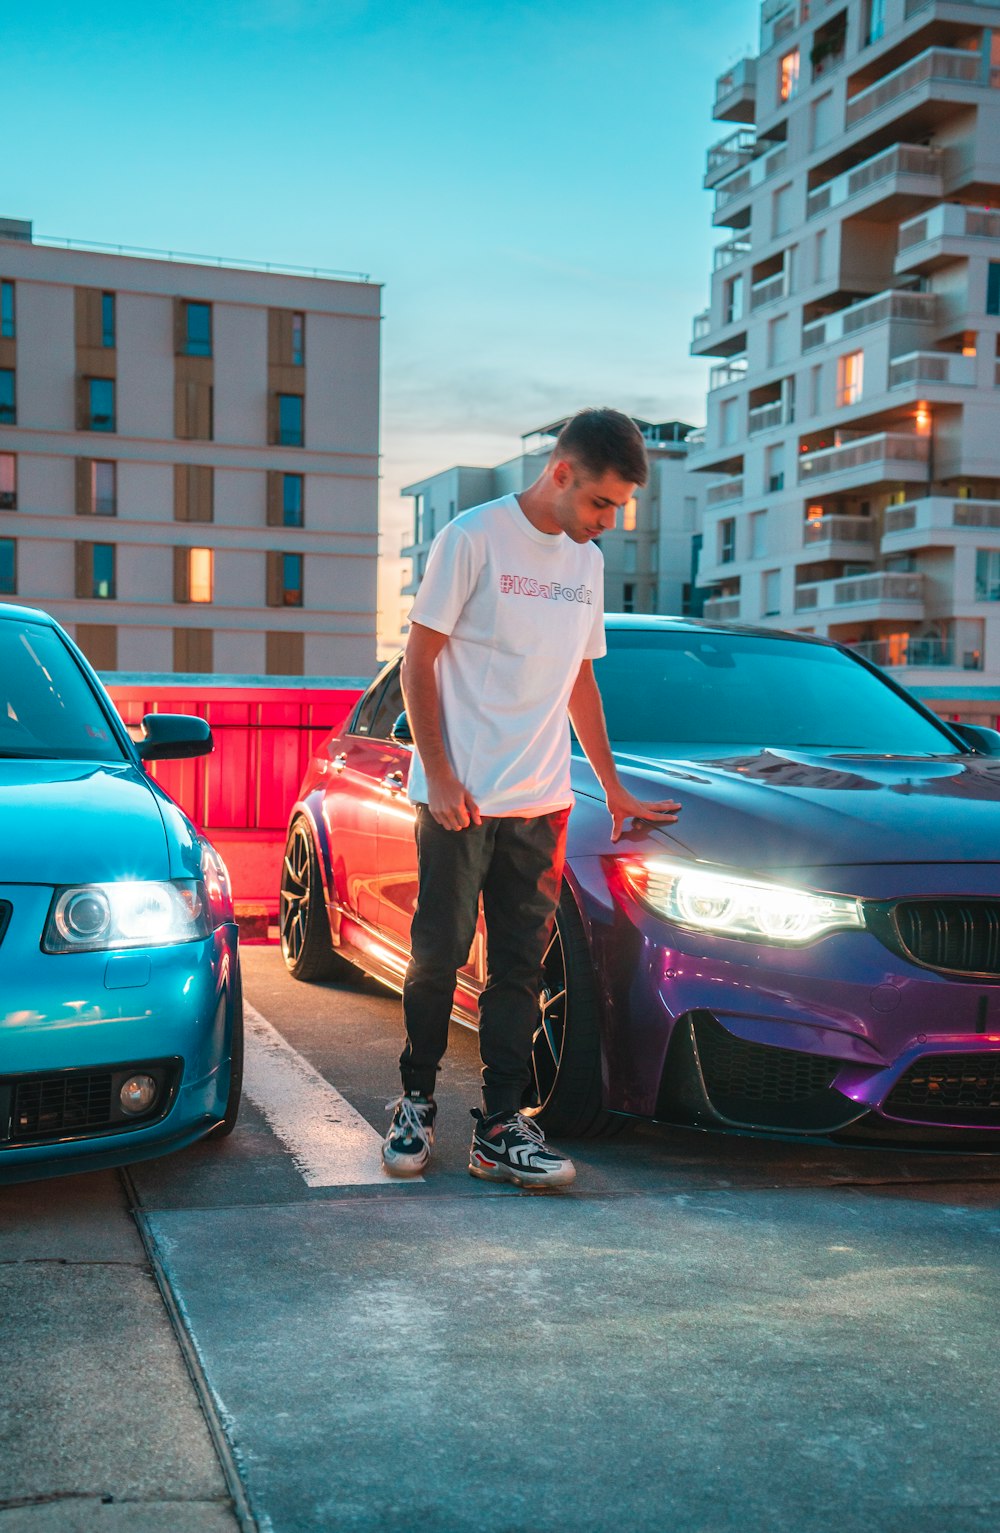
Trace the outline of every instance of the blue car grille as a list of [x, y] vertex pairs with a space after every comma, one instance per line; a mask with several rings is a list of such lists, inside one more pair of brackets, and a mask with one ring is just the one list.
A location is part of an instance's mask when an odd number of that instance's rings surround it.
[[980, 1124], [986, 1126], [1000, 1123], [1000, 1051], [992, 1052], [926, 1055], [911, 1064], [888, 1096], [881, 1110], [889, 1115], [918, 1121]]

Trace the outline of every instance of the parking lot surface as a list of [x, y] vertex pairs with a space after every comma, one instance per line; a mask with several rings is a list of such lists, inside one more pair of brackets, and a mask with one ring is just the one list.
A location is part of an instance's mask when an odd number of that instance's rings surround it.
[[[465, 1169], [479, 1067], [474, 1034], [456, 1028], [441, 1078], [436, 1156], [420, 1182], [397, 1184], [382, 1176], [377, 1156], [401, 1040], [398, 1001], [366, 980], [339, 986], [296, 986], [273, 948], [244, 949], [250, 1027], [248, 1101], [234, 1137], [112, 1174], [0, 1190], [5, 1265], [19, 1318], [19, 1364], [36, 1422], [0, 1472], [0, 1531], [54, 1527], [314, 1530], [583, 1533], [615, 1527], [683, 1533], [857, 1533], [872, 1526], [909, 1533], [994, 1533], [1000, 1522], [1000, 1484], [994, 1442], [1000, 1392], [994, 1360], [1000, 1280], [1000, 1157], [869, 1151], [712, 1136], [642, 1124], [615, 1141], [571, 1145], [579, 1179], [569, 1193], [538, 1196], [473, 1180]], [[89, 1500], [78, 1523], [42, 1521], [90, 1461]], [[69, 1438], [72, 1402], [106, 1423], [92, 1449]], [[104, 1374], [64, 1345], [96, 1333], [88, 1357], [115, 1362]], [[111, 1270], [98, 1299], [87, 1287], [86, 1261]], [[42, 1386], [62, 1346], [62, 1399]], [[109, 1430], [128, 1401], [131, 1439]], [[128, 1489], [129, 1452], [147, 1468]], [[132, 1495], [131, 1521], [107, 1521]], [[173, 1485], [173, 1522], [157, 1520]], [[138, 1225], [127, 1226], [123, 1185]]]

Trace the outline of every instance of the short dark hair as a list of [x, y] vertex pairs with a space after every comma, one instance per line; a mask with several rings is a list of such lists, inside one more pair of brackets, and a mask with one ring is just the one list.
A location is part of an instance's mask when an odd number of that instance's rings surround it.
[[648, 478], [648, 459], [642, 435], [632, 419], [619, 411], [606, 407], [582, 409], [569, 420], [560, 432], [553, 450], [553, 457], [570, 460], [596, 479], [610, 470], [626, 481], [644, 487]]

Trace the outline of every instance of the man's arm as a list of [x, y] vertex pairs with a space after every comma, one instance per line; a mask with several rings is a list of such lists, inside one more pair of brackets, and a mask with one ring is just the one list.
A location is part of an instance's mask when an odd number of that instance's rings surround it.
[[434, 819], [447, 830], [462, 830], [470, 824], [482, 824], [478, 806], [454, 773], [445, 748], [441, 726], [440, 702], [434, 663], [448, 641], [448, 636], [414, 621], [410, 627], [401, 672], [403, 695], [412, 734], [423, 765], [428, 787], [428, 807]]
[[569, 700], [569, 714], [578, 739], [605, 791], [608, 808], [613, 820], [611, 839], [614, 843], [620, 838], [626, 819], [633, 817], [658, 823], [673, 823], [682, 805], [671, 799], [652, 803], [640, 801], [625, 789], [619, 780], [608, 737], [601, 698], [594, 674], [592, 661], [586, 659], [581, 666]]

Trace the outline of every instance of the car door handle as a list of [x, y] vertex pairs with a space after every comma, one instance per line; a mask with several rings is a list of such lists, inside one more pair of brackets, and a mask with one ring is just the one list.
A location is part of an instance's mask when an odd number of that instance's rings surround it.
[[331, 768], [334, 771], [339, 772], [343, 771], [347, 763], [347, 756], [346, 752], [342, 752], [332, 759]]
[[382, 785], [394, 793], [402, 792], [404, 787], [404, 781], [402, 772], [398, 771], [393, 771], [382, 778]]

